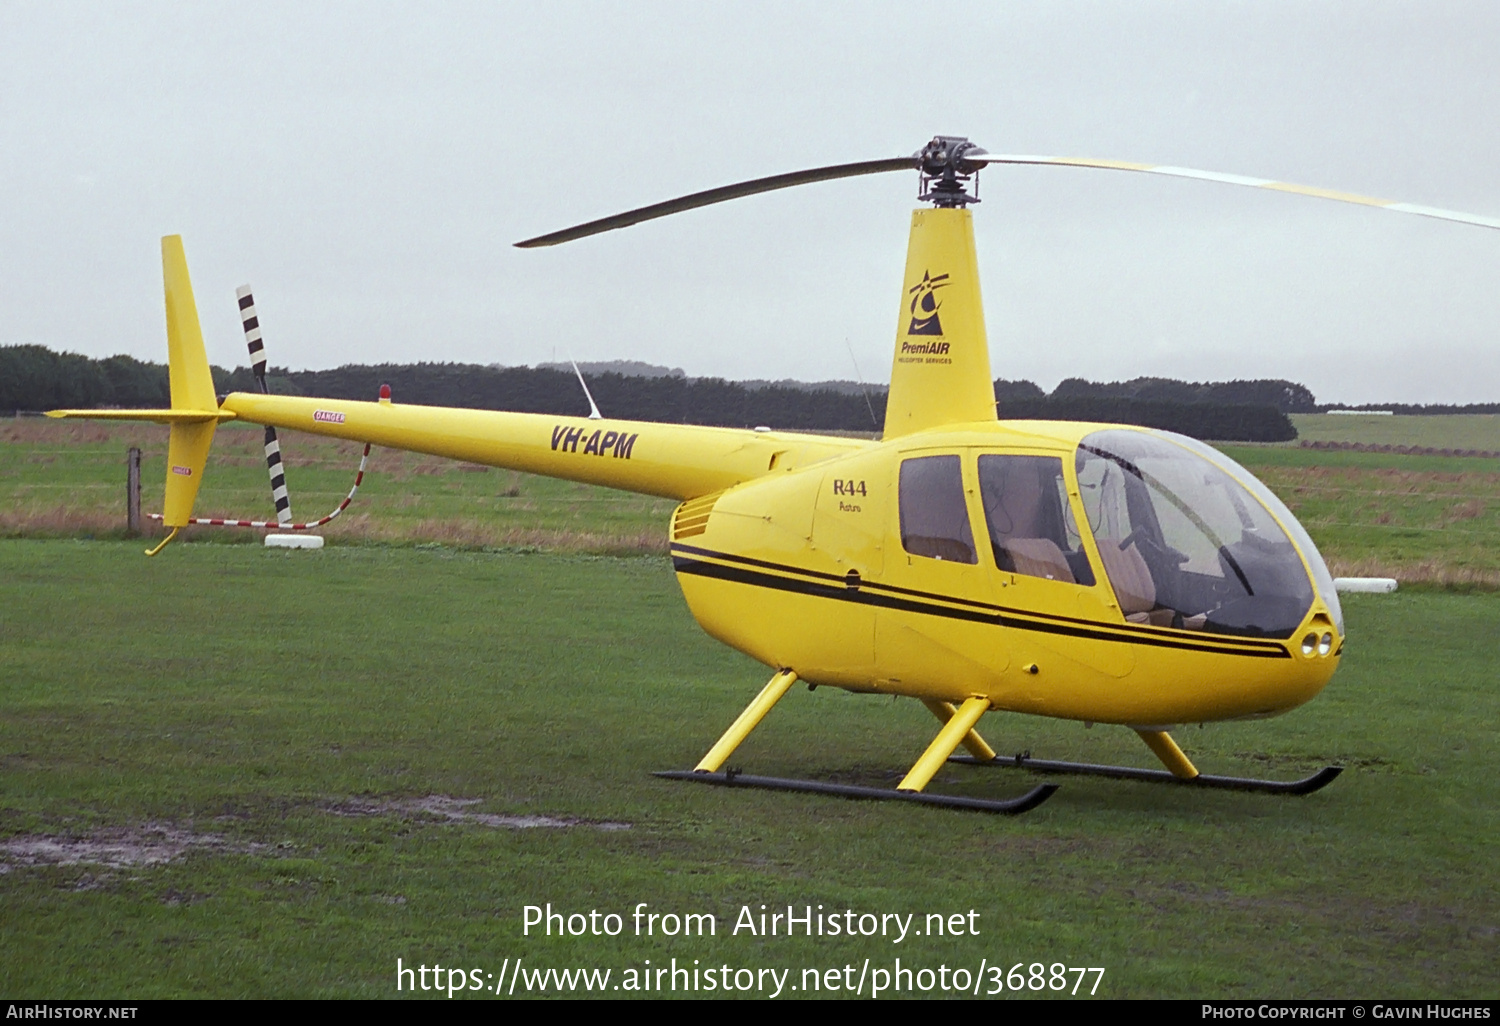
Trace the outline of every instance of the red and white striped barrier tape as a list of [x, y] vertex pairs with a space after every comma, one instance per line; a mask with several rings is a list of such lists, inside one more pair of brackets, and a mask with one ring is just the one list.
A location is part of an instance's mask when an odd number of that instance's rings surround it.
[[[192, 518], [186, 523], [198, 526], [224, 526], [229, 527], [266, 528], [295, 531], [315, 529], [328, 523], [341, 514], [350, 504], [362, 482], [371, 448], [370, 444], [366, 443], [353, 486], [340, 505], [329, 514], [316, 521], [308, 523], [282, 523], [271, 521], [261, 521], [212, 518]], [[147, 516], [154, 520], [163, 520], [163, 514], [151, 513]]]

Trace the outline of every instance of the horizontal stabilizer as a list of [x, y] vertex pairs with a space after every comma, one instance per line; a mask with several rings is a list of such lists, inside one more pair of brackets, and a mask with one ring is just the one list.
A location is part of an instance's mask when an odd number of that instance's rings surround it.
[[222, 422], [235, 419], [237, 415], [233, 412], [221, 410], [166, 409], [145, 409], [111, 410], [86, 409], [82, 410], [48, 410], [45, 415], [54, 418], [72, 418], [152, 422], [160, 424]]

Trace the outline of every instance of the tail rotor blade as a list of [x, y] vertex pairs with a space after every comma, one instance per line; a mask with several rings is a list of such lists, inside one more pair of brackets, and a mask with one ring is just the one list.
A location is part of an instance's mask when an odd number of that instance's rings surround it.
[[242, 325], [249, 352], [252, 372], [262, 393], [268, 394], [266, 379], [266, 357], [256, 309], [250, 285], [246, 284], [239, 287], [236, 291], [238, 305], [241, 313]]
[[[252, 372], [262, 393], [269, 394], [266, 373], [267, 361], [257, 312], [250, 284], [239, 286], [236, 292], [244, 332], [250, 356]], [[264, 430], [264, 449], [278, 524], [284, 527], [293, 522], [278, 436], [275, 428], [267, 425]]]
[[266, 426], [264, 440], [266, 460], [278, 524], [284, 527], [292, 522], [292, 514], [286, 482], [285, 471], [281, 456], [278, 437], [274, 427]]

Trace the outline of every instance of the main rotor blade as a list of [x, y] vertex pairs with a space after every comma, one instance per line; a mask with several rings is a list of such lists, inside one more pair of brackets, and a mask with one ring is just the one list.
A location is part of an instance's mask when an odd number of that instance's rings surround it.
[[550, 246], [680, 212], [754, 194], [822, 181], [886, 172], [917, 169], [917, 157], [908, 156], [896, 158], [836, 165], [782, 174], [748, 181], [699, 192], [636, 209], [516, 243], [520, 249]]
[[1500, 218], [1489, 217], [1393, 201], [1264, 179], [1178, 167], [1093, 159], [1026, 155], [981, 154], [964, 156], [967, 161], [995, 164], [1055, 165], [1142, 172], [1266, 189], [1376, 207], [1389, 210], [1479, 226], [1500, 229]]

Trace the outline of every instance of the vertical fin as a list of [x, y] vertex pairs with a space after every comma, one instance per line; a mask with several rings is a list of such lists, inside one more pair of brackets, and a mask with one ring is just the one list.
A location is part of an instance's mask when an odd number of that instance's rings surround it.
[[[266, 373], [267, 360], [258, 315], [250, 284], [239, 286], [236, 293], [253, 374], [262, 394], [269, 394]], [[289, 496], [277, 432], [273, 426], [267, 425], [264, 430], [264, 450], [278, 525], [285, 527], [292, 523]]]
[[[171, 403], [173, 410], [217, 411], [218, 406], [180, 235], [162, 238], [162, 252], [168, 344]], [[197, 422], [172, 422], [170, 431], [163, 513], [164, 524], [174, 528], [186, 526], [190, 518], [218, 420], [209, 419]]]
[[981, 301], [971, 213], [959, 207], [914, 210], [884, 432], [886, 440], [943, 425], [997, 420], [995, 401]]
[[181, 237], [173, 235], [162, 238], [162, 251], [169, 359], [169, 377], [172, 409], [217, 410], [218, 406], [201, 330]]

